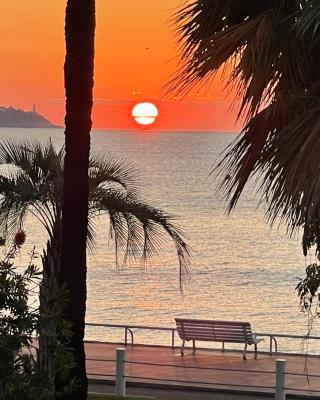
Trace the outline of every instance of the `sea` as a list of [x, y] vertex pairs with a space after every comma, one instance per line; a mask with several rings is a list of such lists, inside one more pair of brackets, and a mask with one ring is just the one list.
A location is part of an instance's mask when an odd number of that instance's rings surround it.
[[[126, 160], [134, 165], [139, 184], [140, 192], [147, 201], [173, 215], [185, 238], [192, 249], [193, 260], [190, 270], [190, 280], [180, 292], [178, 262], [173, 245], [168, 238], [158, 258], [148, 268], [139, 263], [129, 266], [116, 266], [113, 241], [108, 236], [109, 226], [106, 218], [101, 219], [97, 225], [95, 248], [88, 255], [88, 287], [87, 322], [105, 324], [117, 324], [174, 327], [174, 317], [250, 321], [256, 332], [298, 335], [305, 335], [308, 330], [308, 318], [301, 312], [295, 289], [300, 277], [304, 277], [306, 265], [314, 261], [313, 255], [303, 257], [299, 235], [288, 239], [285, 227], [276, 225], [272, 229], [265, 220], [263, 203], [258, 207], [259, 199], [253, 184], [245, 190], [234, 212], [229, 215], [226, 211], [227, 205], [218, 189], [215, 176], [210, 172], [224, 150], [235, 138], [237, 134], [216, 132], [101, 131], [92, 131], [92, 148], [102, 153]], [[64, 140], [63, 129], [26, 129], [0, 128], [0, 139], [36, 139], [44, 143], [50, 139], [55, 146], [62, 147]], [[29, 216], [25, 226], [27, 241], [16, 262], [23, 266], [33, 245], [40, 254], [46, 240], [45, 233], [33, 218]], [[90, 340], [123, 340], [123, 329], [87, 328], [85, 337]], [[135, 342], [170, 344], [170, 333], [135, 329]], [[279, 338], [279, 350], [303, 350], [306, 344], [299, 339], [289, 340]], [[312, 334], [320, 334], [320, 321], [314, 323]], [[266, 349], [270, 343], [265, 339]]]

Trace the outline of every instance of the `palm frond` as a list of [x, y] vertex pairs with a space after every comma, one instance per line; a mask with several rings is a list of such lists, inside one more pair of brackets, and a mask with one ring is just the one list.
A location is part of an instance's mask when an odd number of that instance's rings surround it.
[[[89, 180], [90, 184], [89, 205], [89, 218], [87, 234], [87, 241], [89, 249], [94, 250], [95, 216], [103, 212], [108, 214], [110, 219], [110, 235], [114, 240], [116, 249], [117, 263], [120, 253], [122, 257], [122, 263], [128, 263], [130, 259], [139, 257], [147, 262], [155, 258], [161, 249], [166, 243], [166, 238], [170, 238], [176, 247], [180, 270], [180, 281], [187, 275], [190, 259], [190, 251], [177, 227], [172, 223], [172, 217], [161, 210], [156, 209], [145, 202], [138, 196], [136, 190], [138, 185], [135, 172], [131, 163], [108, 156], [96, 156], [92, 154], [90, 161]], [[0, 164], [10, 164], [16, 168], [8, 172], [0, 171], [0, 230], [7, 238], [13, 235], [23, 224], [25, 216], [29, 213], [39, 220], [46, 229], [52, 246], [60, 246], [60, 234], [59, 230], [62, 212], [61, 204], [62, 200], [64, 149], [57, 151], [50, 142], [44, 145], [37, 142], [15, 142], [5, 141], [0, 143]]]
[[303, 225], [308, 226], [314, 224], [318, 217], [320, 209], [320, 201], [319, 197], [320, 183], [319, 177], [320, 167], [318, 161], [318, 147], [315, 145], [318, 141], [320, 130], [320, 121], [319, 117], [320, 107], [320, 103], [318, 99], [318, 104], [315, 104], [313, 108], [301, 113], [284, 128], [279, 136], [275, 135], [271, 136], [268, 147], [262, 156], [262, 160], [258, 168], [265, 168], [264, 184], [267, 195], [270, 199], [270, 203], [267, 211], [268, 219], [273, 222], [278, 214], [280, 216], [292, 231]]
[[[264, 1], [260, 2], [231, 0], [227, 1], [213, 0], [198, 0], [180, 11], [176, 17], [182, 50], [181, 67], [174, 79], [167, 85], [168, 89], [180, 94], [188, 92], [193, 85], [210, 79], [223, 66], [226, 71], [226, 86], [235, 90], [236, 97], [240, 102], [239, 115], [244, 114], [248, 122], [260, 109], [274, 98], [277, 88], [283, 86], [283, 82], [289, 83], [292, 87], [303, 86], [310, 69], [309, 62], [298, 62], [304, 57], [308, 60], [308, 52], [306, 44], [297, 34], [295, 28], [296, 17], [300, 10], [296, 1]], [[227, 74], [231, 68], [232, 72], [227, 79]]]
[[173, 217], [161, 210], [153, 207], [140, 199], [136, 192], [132, 191], [125, 194], [114, 190], [106, 190], [101, 188], [95, 192], [91, 200], [94, 204], [92, 208], [109, 214], [110, 220], [111, 237], [114, 238], [117, 257], [119, 260], [119, 254], [122, 253], [122, 263], [126, 263], [131, 258], [140, 257], [146, 261], [151, 261], [158, 255], [160, 250], [166, 243], [167, 237], [171, 239], [175, 245], [179, 263], [180, 283], [187, 277], [191, 258], [191, 253], [178, 228], [172, 223]]
[[91, 153], [89, 165], [89, 179], [90, 191], [95, 190], [100, 185], [106, 185], [116, 184], [123, 187], [125, 189], [135, 188], [139, 186], [139, 183], [136, 176], [133, 163], [123, 159], [115, 157], [109, 154], [103, 154], [95, 150]]
[[176, 77], [169, 83], [169, 87], [179, 93], [186, 93], [193, 84], [206, 82], [223, 66], [225, 73], [226, 87], [232, 89], [239, 104], [239, 116], [245, 116], [245, 126], [240, 135], [228, 148], [215, 170], [219, 177], [220, 188], [229, 201], [229, 212], [234, 208], [246, 184], [251, 177], [255, 178], [256, 189], [267, 203], [266, 215], [271, 225], [278, 221], [286, 223], [289, 235], [302, 226], [304, 251], [315, 242], [320, 256], [320, 232], [319, 223], [320, 202], [318, 198], [320, 188], [318, 163], [320, 122], [319, 118], [320, 90], [319, 60], [320, 54], [320, 4], [314, 0], [273, 0], [269, 1], [207, 0], [197, 0], [179, 10], [175, 17], [182, 52], [181, 67]]
[[[315, 102], [304, 96], [304, 92], [300, 93], [300, 97], [296, 91], [277, 92], [277, 99], [273, 101], [246, 124], [241, 133], [227, 148], [224, 155], [213, 171], [218, 174], [220, 182], [219, 188], [223, 190], [224, 195], [230, 200], [229, 207], [229, 212], [234, 208], [250, 176], [259, 173], [260, 166], [262, 174], [265, 168], [262, 164], [263, 162], [263, 151], [270, 147], [269, 139], [272, 135], [278, 137], [286, 126], [294, 120], [303, 110], [307, 110]], [[304, 99], [304, 106], [303, 108], [300, 99]], [[224, 179], [227, 175], [228, 179]]]
[[91, 253], [94, 253], [95, 247], [95, 240], [96, 234], [95, 236], [96, 228], [95, 222], [93, 218], [89, 218], [88, 220], [87, 233], [87, 244], [88, 248]]
[[37, 142], [28, 142], [2, 141], [0, 144], [0, 164], [12, 165], [16, 168], [8, 172], [3, 170], [0, 172], [0, 193], [2, 196], [0, 200], [0, 225], [3, 234], [9, 238], [19, 229], [27, 212], [29, 212], [37, 218], [45, 228], [50, 236], [51, 235], [57, 212], [57, 206], [62, 188], [62, 154], [56, 152], [51, 143], [43, 145]]
[[[266, 215], [269, 222], [273, 224], [278, 221], [286, 224], [290, 235], [302, 226], [304, 250], [318, 240], [317, 236], [320, 207], [320, 178], [319, 180], [320, 166], [318, 162], [320, 125], [319, 113], [320, 109], [320, 97], [308, 94], [304, 96], [283, 96], [282, 102], [275, 102], [270, 105], [247, 124], [242, 135], [232, 144], [223, 160], [218, 164], [217, 169], [220, 180], [220, 186], [230, 200], [229, 211], [235, 206], [249, 177], [256, 176], [257, 182], [256, 189], [267, 203]], [[222, 174], [227, 174], [232, 179], [224, 179]]]
[[298, 32], [302, 38], [307, 35], [311, 35], [311, 41], [312, 47], [319, 45], [320, 35], [320, 2], [313, 0], [305, 0], [302, 9], [301, 15], [297, 22], [297, 26]]

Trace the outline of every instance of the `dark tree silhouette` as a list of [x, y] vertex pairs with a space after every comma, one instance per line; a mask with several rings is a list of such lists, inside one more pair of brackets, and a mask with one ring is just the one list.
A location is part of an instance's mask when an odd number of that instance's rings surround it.
[[182, 49], [182, 65], [176, 77], [167, 86], [178, 94], [186, 93], [196, 84], [202, 84], [214, 76], [221, 67], [225, 67], [227, 87], [233, 89], [239, 108], [239, 116], [245, 116], [245, 124], [240, 135], [226, 150], [215, 170], [220, 180], [220, 188], [229, 202], [229, 212], [235, 207], [248, 181], [254, 177], [258, 194], [266, 205], [265, 210], [268, 221], [272, 224], [285, 224], [289, 235], [301, 230], [303, 252], [306, 257], [313, 246], [318, 261], [306, 267], [306, 276], [296, 287], [302, 311], [309, 312], [308, 337], [315, 317], [319, 317], [320, 261], [320, 167], [319, 159], [320, 107], [320, 23], [320, 2], [313, 0], [268, 1], [240, 0], [195, 0], [183, 4], [174, 16]]
[[66, 107], [65, 126], [65, 146], [64, 187], [62, 211], [62, 235], [63, 239], [59, 282], [65, 285], [69, 294], [69, 300], [65, 312], [65, 316], [72, 324], [72, 335], [70, 344], [75, 358], [75, 366], [72, 371], [72, 375], [78, 382], [77, 390], [69, 395], [68, 399], [83, 400], [87, 398], [87, 381], [85, 364], [84, 337], [86, 302], [86, 277], [87, 273], [86, 260], [86, 250], [88, 211], [88, 174], [90, 143], [90, 133], [92, 125], [91, 115], [93, 102], [94, 44], [95, 26], [95, 0], [68, 0], [66, 11], [65, 26], [66, 54], [64, 70], [65, 76]]
[[320, 79], [319, 71], [320, 15], [320, 3], [313, 0], [272, 1], [236, 0], [197, 0], [183, 4], [174, 17], [176, 22], [182, 48], [182, 64], [176, 78], [167, 85], [176, 93], [186, 93], [196, 84], [203, 84], [211, 79], [224, 66], [226, 87], [233, 90], [239, 111], [245, 122], [242, 132], [226, 150], [215, 171], [219, 174], [220, 186], [229, 203], [229, 212], [235, 207], [249, 179], [255, 178], [257, 191], [267, 205], [265, 209], [268, 221], [272, 224], [280, 222], [287, 225], [289, 235], [300, 229], [303, 233], [303, 251], [306, 256], [308, 249], [315, 245], [317, 254], [320, 259], [320, 186], [319, 139]]

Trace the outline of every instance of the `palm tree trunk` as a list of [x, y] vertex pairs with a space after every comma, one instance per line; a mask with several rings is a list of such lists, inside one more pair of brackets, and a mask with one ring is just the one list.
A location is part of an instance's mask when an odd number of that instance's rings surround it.
[[74, 393], [66, 397], [70, 400], [85, 400], [87, 396], [87, 381], [85, 364], [84, 337], [86, 302], [86, 251], [88, 208], [88, 171], [90, 144], [90, 133], [92, 125], [91, 116], [93, 97], [94, 40], [95, 26], [95, 0], [68, 0], [67, 4], [65, 26], [66, 45], [65, 74], [66, 105], [65, 130], [65, 138], [66, 152], [64, 170], [64, 181], [62, 221], [62, 242], [61, 265], [59, 277], [59, 283], [65, 285], [69, 295], [69, 301], [66, 307], [65, 318], [71, 322], [73, 333], [69, 345], [72, 349], [76, 364], [71, 373], [73, 378], [77, 380], [78, 387]]
[[57, 281], [59, 269], [59, 265], [61, 256], [61, 228], [59, 219], [56, 223], [56, 228], [54, 233], [47, 243], [47, 247], [42, 256], [43, 274], [40, 290], [39, 298], [41, 322], [39, 329], [39, 348], [37, 360], [39, 369], [45, 373], [49, 380], [48, 386], [54, 393], [55, 379], [54, 359], [57, 346], [57, 332], [55, 310], [58, 306], [54, 304], [57, 288]]

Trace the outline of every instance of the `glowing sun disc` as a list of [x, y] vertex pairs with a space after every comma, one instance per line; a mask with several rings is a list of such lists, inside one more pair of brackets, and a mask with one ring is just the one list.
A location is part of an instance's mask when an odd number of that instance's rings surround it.
[[158, 115], [159, 115], [159, 112], [156, 106], [152, 103], [146, 102], [142, 102], [144, 103], [138, 103], [133, 107], [132, 111], [132, 115], [136, 122], [142, 125], [149, 125], [153, 123]]

